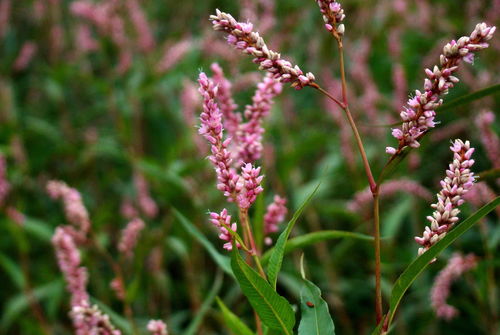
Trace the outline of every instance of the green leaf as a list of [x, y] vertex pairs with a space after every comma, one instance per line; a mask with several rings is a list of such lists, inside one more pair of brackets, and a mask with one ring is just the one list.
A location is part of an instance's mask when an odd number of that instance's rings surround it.
[[466, 104], [484, 97], [490, 95], [500, 92], [500, 83], [492, 86], [467, 94], [460, 97], [452, 100], [444, 104], [435, 110], [439, 112], [452, 109], [458, 106], [462, 106]]
[[24, 229], [28, 232], [46, 242], [50, 242], [53, 235], [53, 228], [46, 222], [36, 219], [28, 217], [25, 217], [24, 225]]
[[302, 314], [298, 332], [299, 335], [334, 335], [335, 331], [334, 324], [329, 311], [327, 303], [321, 298], [321, 290], [311, 282], [306, 279], [303, 279], [304, 283], [301, 293], [301, 308]]
[[[300, 249], [316, 243], [328, 240], [345, 238], [354, 239], [371, 242], [374, 237], [358, 233], [348, 231], [332, 230], [325, 230], [310, 233], [293, 238], [287, 241], [284, 253], [287, 254], [297, 249]], [[273, 254], [274, 248], [272, 248], [263, 255], [261, 259], [262, 264], [266, 264], [269, 260], [271, 255]]]
[[235, 335], [254, 335], [254, 333], [235, 315], [232, 311], [228, 309], [222, 300], [216, 297], [216, 301], [220, 308], [222, 313], [224, 322], [228, 329]]
[[[443, 239], [438, 242], [423, 254], [417, 258], [405, 269], [396, 282], [392, 290], [388, 315], [386, 317], [388, 318], [387, 325], [390, 326], [390, 324], [403, 296], [410, 286], [429, 264], [429, 262], [442, 252], [447, 247], [468, 230], [476, 223], [486, 215], [496, 208], [500, 203], [500, 196], [499, 196], [481, 208], [449, 232], [447, 234]], [[379, 327], [372, 334], [378, 334]]]
[[173, 210], [174, 214], [178, 219], [181, 224], [191, 236], [193, 236], [207, 251], [216, 263], [228, 274], [233, 277], [234, 276], [231, 270], [229, 257], [225, 256], [218, 252], [206, 237], [182, 214], [174, 208]]
[[243, 293], [248, 299], [250, 303], [265, 325], [271, 329], [280, 330], [281, 334], [292, 335], [292, 330], [295, 323], [295, 317], [293, 309], [286, 299], [276, 293], [276, 291], [270, 286], [268, 282], [264, 279], [244, 261], [235, 247], [232, 253], [231, 264], [234, 274], [240, 286]]
[[[8, 329], [12, 322], [18, 318], [24, 317], [23, 311], [29, 308], [29, 299], [27, 295], [23, 292], [9, 299], [4, 305], [5, 307], [2, 313], [2, 318], [0, 322], [0, 328], [4, 330]], [[64, 288], [62, 280], [57, 280], [49, 283], [36, 288], [32, 290], [33, 296], [39, 301], [51, 298], [54, 293]]]
[[5, 272], [2, 273], [8, 274], [14, 284], [20, 289], [24, 288], [25, 283], [25, 279], [23, 274], [21, 268], [18, 263], [15, 262], [6, 256], [2, 253], [0, 253], [0, 266]]
[[222, 272], [218, 271], [211, 289], [207, 295], [199, 310], [196, 311], [196, 315], [191, 322], [188, 328], [184, 333], [184, 335], [194, 335], [197, 331], [202, 322], [204, 317], [209, 310], [212, 304], [220, 290], [222, 286], [222, 282], [223, 278]]
[[281, 268], [285, 251], [285, 246], [289, 236], [296, 222], [307, 205], [318, 190], [321, 184], [320, 181], [314, 189], [304, 201], [299, 208], [294, 214], [292, 218], [289, 222], [285, 230], [280, 235], [276, 243], [272, 253], [269, 260], [268, 271], [268, 280], [272, 287], [276, 288], [277, 278]]

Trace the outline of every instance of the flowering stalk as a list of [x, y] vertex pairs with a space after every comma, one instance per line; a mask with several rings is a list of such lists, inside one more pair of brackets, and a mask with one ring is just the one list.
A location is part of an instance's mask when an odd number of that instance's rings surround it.
[[314, 76], [311, 72], [304, 74], [297, 65], [293, 66], [290, 62], [282, 59], [280, 54], [268, 48], [264, 40], [258, 33], [253, 31], [253, 25], [249, 23], [238, 22], [229, 14], [216, 9], [216, 15], [210, 15], [214, 30], [227, 32], [228, 36], [227, 39], [228, 43], [234, 45], [236, 49], [240, 50], [244, 53], [254, 56], [254, 63], [259, 64], [259, 68], [272, 74], [274, 78], [281, 82], [290, 82], [297, 89], [301, 89], [306, 86], [310, 86], [315, 80]]
[[446, 303], [446, 301], [450, 293], [452, 283], [460, 277], [464, 273], [474, 268], [477, 264], [477, 259], [473, 253], [465, 256], [455, 253], [446, 266], [437, 276], [434, 282], [431, 292], [431, 304], [438, 318], [444, 319], [448, 321], [454, 318], [458, 315], [458, 310], [454, 307]]
[[391, 147], [386, 147], [386, 152], [392, 155], [397, 155], [407, 146], [415, 148], [420, 146], [419, 139], [431, 128], [435, 127], [435, 109], [442, 105], [442, 101], [441, 96], [447, 94], [449, 89], [460, 80], [453, 75], [458, 69], [459, 64], [463, 60], [469, 63], [473, 63], [474, 57], [474, 52], [484, 49], [488, 47], [488, 41], [493, 37], [496, 27], [487, 25], [486, 23], [478, 23], [469, 37], [465, 36], [458, 39], [458, 41], [453, 40], [444, 46], [443, 52], [440, 56], [440, 67], [434, 66], [433, 70], [427, 69], [425, 71], [427, 77], [424, 82], [424, 91], [415, 90], [415, 96], [409, 99], [405, 108], [400, 114], [403, 121], [402, 128], [397, 128], [392, 130], [392, 135], [397, 139], [399, 143], [397, 148]]
[[344, 11], [339, 3], [334, 0], [316, 0], [321, 12], [323, 15], [323, 19], [325, 23], [325, 28], [330, 32], [337, 38], [340, 38], [344, 34], [345, 30], [345, 26], [341, 23], [345, 17]]
[[475, 148], [471, 148], [469, 141], [464, 142], [458, 139], [454, 141], [450, 148], [454, 155], [453, 161], [446, 172], [446, 178], [440, 182], [442, 189], [437, 196], [438, 202], [430, 206], [435, 209], [432, 216], [426, 217], [432, 225], [426, 227], [422, 237], [415, 237], [415, 241], [421, 246], [418, 251], [419, 256], [444, 237], [447, 233], [459, 220], [458, 215], [461, 211], [457, 208], [464, 203], [463, 196], [471, 189], [475, 181], [474, 173], [470, 171], [470, 167], [474, 164], [474, 160], [470, 158]]

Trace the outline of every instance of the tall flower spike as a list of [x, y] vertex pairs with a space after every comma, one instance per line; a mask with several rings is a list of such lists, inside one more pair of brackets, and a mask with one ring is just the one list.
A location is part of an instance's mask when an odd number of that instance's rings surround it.
[[488, 47], [487, 41], [491, 39], [496, 29], [494, 26], [489, 26], [485, 23], [481, 23], [476, 25], [474, 30], [469, 37], [464, 36], [445, 45], [443, 52], [440, 56], [440, 67], [434, 66], [433, 70], [427, 69], [425, 71], [427, 77], [424, 82], [424, 91], [415, 90], [415, 96], [409, 99], [405, 108], [400, 114], [403, 121], [402, 128], [397, 128], [392, 130], [392, 134], [399, 142], [398, 148], [390, 147], [386, 147], [386, 152], [393, 155], [399, 152], [403, 149], [408, 146], [415, 148], [420, 146], [419, 139], [431, 128], [435, 127], [435, 111], [442, 103], [441, 96], [447, 94], [449, 89], [453, 87], [460, 79], [452, 75], [458, 70], [459, 63], [463, 60], [468, 63], [472, 63], [474, 59], [474, 52], [484, 49]]
[[281, 82], [291, 82], [293, 87], [297, 89], [301, 89], [305, 86], [311, 85], [315, 80], [314, 74], [310, 73], [304, 74], [297, 65], [293, 66], [289, 61], [282, 59], [280, 54], [268, 48], [264, 40], [258, 33], [253, 31], [253, 25], [249, 23], [238, 22], [229, 14], [216, 9], [216, 15], [210, 15], [214, 30], [227, 32], [228, 36], [227, 39], [228, 43], [234, 45], [236, 49], [240, 50], [244, 53], [254, 56], [253, 62], [259, 65], [260, 69], [272, 73], [274, 77]]
[[475, 148], [471, 148], [469, 141], [464, 142], [457, 139], [450, 148], [454, 155], [453, 161], [446, 172], [446, 178], [440, 182], [442, 189], [437, 195], [438, 202], [430, 206], [435, 209], [432, 216], [426, 217], [432, 225], [426, 227], [422, 237], [415, 237], [415, 241], [421, 246], [418, 251], [419, 256], [427, 250], [433, 245], [443, 238], [447, 233], [459, 220], [458, 215], [461, 211], [457, 208], [464, 203], [463, 196], [473, 187], [475, 180], [474, 174], [470, 171], [470, 167], [474, 164], [474, 160], [470, 158]]
[[[228, 215], [227, 209], [223, 209], [220, 214], [213, 212], [210, 213], [210, 222], [214, 224], [218, 228], [220, 232], [219, 237], [222, 240], [227, 242], [223, 247], [227, 250], [232, 250], [232, 236], [227, 228], [229, 228], [236, 233], [237, 229], [237, 223], [231, 223], [231, 217], [232, 216]], [[239, 248], [241, 244], [237, 243], [237, 247]]]
[[262, 151], [262, 136], [264, 132], [262, 125], [263, 119], [268, 115], [273, 103], [273, 98], [281, 92], [282, 88], [282, 84], [274, 79], [271, 74], [267, 74], [261, 83], [257, 84], [257, 89], [252, 99], [253, 105], [247, 105], [244, 114], [247, 120], [247, 122], [240, 125], [236, 136], [238, 164], [248, 163], [252, 163], [261, 157]]
[[435, 280], [431, 292], [431, 304], [437, 316], [448, 321], [452, 319], [458, 315], [458, 310], [454, 307], [446, 303], [446, 301], [450, 293], [452, 283], [460, 277], [464, 273], [475, 267], [478, 264], [475, 255], [471, 254], [464, 256], [457, 253], [452, 256], [452, 257], [444, 269], [440, 271]]
[[74, 306], [70, 314], [72, 318], [75, 325], [76, 335], [88, 335], [92, 334], [113, 335], [121, 335], [121, 331], [117, 330], [114, 326], [110, 321], [109, 316], [101, 312], [97, 305], [92, 306], [85, 305], [83, 306]]
[[334, 34], [338, 34], [340, 36], [344, 35], [345, 28], [344, 24], [341, 23], [345, 17], [344, 11], [341, 6], [337, 1], [333, 0], [316, 0], [322, 14], [326, 29]]
[[212, 81], [207, 77], [205, 73], [200, 73], [198, 81], [200, 85], [199, 91], [203, 97], [203, 111], [200, 116], [201, 124], [199, 131], [211, 145], [211, 154], [209, 158], [216, 171], [218, 182], [217, 188], [222, 191], [229, 201], [236, 200], [238, 176], [235, 171], [231, 167], [232, 160], [230, 152], [227, 148], [230, 143], [231, 139], [223, 140], [223, 135], [222, 114], [215, 100], [217, 93], [217, 89]]

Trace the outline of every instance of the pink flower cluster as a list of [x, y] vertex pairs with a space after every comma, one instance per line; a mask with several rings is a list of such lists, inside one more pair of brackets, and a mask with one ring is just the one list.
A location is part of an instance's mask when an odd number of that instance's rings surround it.
[[20, 71], [26, 69], [29, 65], [35, 55], [37, 51], [37, 46], [34, 42], [30, 41], [28, 41], [23, 44], [18, 56], [15, 61], [13, 67], [15, 70]]
[[252, 163], [261, 157], [262, 153], [262, 137], [265, 129], [262, 126], [263, 120], [269, 113], [272, 106], [274, 97], [282, 92], [282, 84], [274, 79], [271, 75], [267, 75], [262, 82], [257, 85], [257, 89], [252, 99], [252, 105], [247, 105], [244, 114], [247, 122], [239, 124], [236, 135], [238, 164], [247, 163]]
[[50, 197], [54, 199], [60, 199], [63, 201], [66, 218], [70, 223], [74, 225], [77, 230], [67, 229], [73, 231], [74, 237], [79, 243], [85, 240], [86, 236], [90, 229], [90, 222], [88, 213], [84, 205], [79, 192], [75, 189], [70, 187], [65, 183], [61, 181], [49, 181], [47, 184], [47, 191]]
[[491, 126], [495, 120], [495, 116], [493, 112], [489, 111], [483, 111], [477, 116], [475, 121], [477, 126], [480, 131], [480, 139], [486, 151], [488, 157], [493, 165], [494, 168], [500, 168], [500, 140], [498, 135], [492, 130]]
[[68, 290], [71, 295], [71, 306], [80, 306], [86, 304], [89, 298], [86, 290], [87, 278], [87, 272], [85, 268], [80, 266], [81, 261], [79, 252], [71, 234], [70, 235], [64, 227], [57, 227], [55, 233], [52, 238], [52, 243], [55, 249], [59, 267], [65, 278]]
[[118, 250], [127, 258], [132, 258], [134, 253], [134, 249], [137, 243], [140, 232], [144, 229], [145, 225], [143, 221], [139, 218], [135, 218], [130, 221], [122, 232], [120, 240], [118, 246]]
[[425, 79], [423, 92], [416, 90], [415, 96], [409, 99], [405, 108], [400, 114], [403, 121], [401, 129], [396, 128], [392, 130], [392, 135], [399, 141], [399, 145], [397, 149], [393, 147], [387, 147], [386, 152], [392, 155], [396, 154], [404, 148], [408, 146], [415, 148], [420, 147], [419, 139], [431, 128], [435, 127], [435, 109], [442, 105], [442, 100], [440, 96], [448, 93], [448, 89], [452, 87], [460, 80], [453, 75], [457, 70], [461, 60], [472, 63], [474, 59], [474, 52], [484, 49], [488, 47], [487, 41], [491, 39], [496, 29], [494, 26], [489, 26], [485, 23], [481, 23], [476, 25], [474, 30], [469, 37], [464, 36], [457, 41], [453, 40], [443, 48], [443, 53], [440, 57], [440, 63], [441, 67], [435, 66], [433, 70], [427, 69], [425, 71], [427, 78]]
[[452, 319], [458, 315], [458, 310], [454, 307], [446, 303], [446, 301], [450, 293], [450, 289], [453, 282], [459, 278], [464, 273], [474, 268], [477, 264], [477, 260], [474, 254], [463, 256], [457, 253], [452, 256], [452, 257], [446, 266], [437, 276], [434, 282], [431, 292], [431, 300], [432, 306], [437, 316], [448, 321]]
[[73, 320], [76, 332], [76, 335], [89, 335], [93, 334], [112, 335], [121, 335], [121, 331], [117, 330], [110, 321], [108, 315], [102, 313], [96, 305], [93, 306], [85, 305], [83, 306], [74, 306], [70, 314]]
[[237, 193], [237, 185], [239, 177], [236, 172], [231, 166], [232, 160], [230, 151], [227, 149], [231, 141], [231, 137], [223, 141], [223, 135], [222, 114], [215, 100], [217, 93], [217, 89], [212, 81], [207, 77], [205, 73], [200, 73], [199, 80], [200, 87], [199, 91], [203, 97], [203, 111], [200, 116], [201, 124], [199, 131], [211, 145], [211, 154], [209, 158], [215, 168], [218, 181], [217, 188], [222, 191], [229, 201], [235, 201]]
[[137, 202], [139, 207], [146, 217], [150, 218], [155, 218], [158, 213], [158, 207], [156, 203], [150, 194], [149, 187], [146, 179], [142, 173], [136, 171], [134, 174], [134, 182], [137, 194]]
[[270, 72], [274, 78], [281, 82], [291, 82], [293, 87], [297, 89], [301, 89], [305, 86], [311, 85], [315, 80], [314, 74], [310, 73], [304, 74], [297, 65], [293, 66], [290, 62], [282, 59], [280, 54], [268, 48], [265, 42], [258, 32], [253, 32], [253, 25], [249, 23], [238, 22], [229, 14], [216, 9], [216, 15], [210, 15], [214, 30], [227, 32], [228, 36], [227, 41], [238, 49], [247, 54], [254, 56], [254, 63], [259, 64], [260, 69]]
[[230, 81], [225, 78], [223, 70], [216, 62], [211, 65], [212, 74], [213, 72], [212, 79], [217, 86], [217, 102], [223, 117], [223, 124], [224, 128], [232, 138], [236, 138], [236, 133], [242, 120], [241, 114], [235, 112], [238, 106], [232, 97], [231, 86], [232, 88]]
[[5, 156], [2, 154], [0, 154], [0, 207], [2, 207], [3, 206], [8, 194], [9, 194], [11, 187], [11, 185], [7, 178], [7, 166]]
[[148, 322], [147, 329], [152, 335], [168, 335], [167, 327], [165, 323], [163, 321], [159, 320], [151, 320]]
[[288, 211], [286, 206], [287, 200], [275, 194], [273, 201], [267, 208], [266, 212], [264, 216], [264, 226], [265, 244], [269, 246], [272, 242], [272, 238], [267, 235], [274, 233], [278, 231], [278, 225], [284, 221]]
[[344, 11], [341, 6], [337, 1], [333, 0], [316, 0], [317, 3], [323, 16], [323, 19], [325, 23], [325, 28], [329, 31], [338, 33], [340, 36], [344, 34], [345, 28], [344, 24], [341, 23], [345, 17]]
[[440, 182], [442, 189], [437, 196], [438, 202], [430, 206], [435, 209], [432, 216], [427, 217], [431, 224], [430, 227], [426, 226], [422, 237], [415, 237], [415, 241], [421, 246], [418, 251], [419, 256], [444, 237], [447, 233], [455, 224], [459, 220], [458, 215], [461, 211], [457, 208], [464, 203], [463, 196], [473, 187], [475, 180], [474, 173], [469, 169], [475, 162], [470, 158], [475, 148], [471, 148], [469, 141], [464, 142], [458, 139], [454, 141], [450, 148], [454, 154], [453, 161], [446, 172], [446, 178]]
[[[220, 214], [213, 212], [210, 213], [210, 221], [220, 230], [219, 238], [224, 241], [228, 242], [224, 244], [223, 248], [227, 250], [232, 250], [232, 242], [231, 244], [232, 237], [230, 231], [237, 232], [237, 223], [231, 223], [231, 217], [232, 216], [228, 215], [227, 209], [223, 209]], [[237, 247], [240, 247], [239, 243], [236, 243]]]
[[251, 163], [246, 163], [241, 169], [241, 176], [237, 184], [237, 188], [239, 192], [237, 199], [239, 207], [244, 210], [248, 210], [255, 201], [257, 197], [263, 190], [262, 186], [260, 185], [264, 177], [260, 175], [261, 168], [259, 167], [257, 168], [253, 167]]

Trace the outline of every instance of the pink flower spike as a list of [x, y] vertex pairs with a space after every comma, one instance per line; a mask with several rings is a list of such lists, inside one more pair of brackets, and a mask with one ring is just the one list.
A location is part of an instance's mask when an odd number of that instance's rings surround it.
[[118, 249], [125, 257], [129, 259], [133, 257], [134, 253], [134, 249], [137, 243], [139, 236], [140, 232], [144, 229], [145, 225], [143, 221], [138, 218], [133, 218], [122, 231], [120, 240], [118, 245]]
[[275, 194], [273, 202], [267, 207], [267, 210], [264, 216], [264, 224], [265, 244], [269, 246], [272, 242], [272, 239], [268, 235], [274, 233], [278, 231], [278, 225], [284, 221], [288, 211], [286, 206], [287, 200]]
[[458, 315], [458, 310], [454, 307], [446, 303], [446, 301], [450, 293], [452, 283], [462, 276], [462, 274], [474, 268], [477, 264], [477, 260], [474, 254], [463, 256], [457, 253], [452, 256], [452, 257], [444, 269], [436, 276], [431, 292], [431, 304], [438, 318], [440, 318], [449, 321]]
[[[223, 248], [229, 251], [232, 250], [232, 237], [230, 231], [226, 227], [230, 228], [232, 231], [237, 232], [237, 223], [231, 223], [231, 217], [232, 216], [228, 215], [227, 209], [223, 209], [220, 214], [213, 212], [209, 213], [210, 221], [214, 226], [218, 228], [220, 233], [219, 238], [224, 241], [228, 242], [224, 244]], [[242, 246], [238, 243], [236, 243], [237, 248], [240, 248]]]
[[441, 96], [446, 95], [458, 80], [459, 79], [452, 75], [456, 72], [461, 61], [472, 62], [474, 54], [474, 52], [488, 47], [488, 41], [492, 38], [496, 28], [483, 23], [478, 23], [469, 37], [462, 37], [456, 41], [452, 41], [444, 46], [443, 51], [440, 57], [440, 67], [436, 66], [431, 70], [426, 68], [425, 72], [427, 77], [424, 82], [424, 92], [415, 91], [415, 96], [409, 99], [404, 111], [401, 112], [403, 123], [401, 127], [401, 132], [393, 133], [393, 135], [398, 141], [398, 146], [397, 150], [386, 150], [387, 153], [393, 155], [399, 152], [403, 149], [408, 146], [415, 148], [419, 147], [419, 140], [430, 129], [435, 127], [435, 110], [442, 105], [442, 101]]
[[341, 36], [344, 34], [345, 26], [341, 23], [345, 17], [344, 11], [339, 3], [334, 0], [316, 0], [322, 14], [326, 29], [331, 32], [333, 32]]
[[261, 193], [264, 189], [260, 186], [263, 176], [259, 176], [261, 168], [260, 167], [256, 168], [251, 165], [253, 164], [247, 163], [241, 169], [241, 176], [238, 182], [239, 188], [242, 190], [238, 196], [238, 204], [240, 208], [246, 210], [256, 201], [257, 195]]
[[[210, 16], [214, 30], [226, 32], [228, 35], [227, 42], [233, 45], [244, 53], [254, 56], [253, 62], [259, 64], [259, 68], [272, 74], [275, 79], [281, 82], [291, 82], [293, 87], [300, 89], [315, 82], [315, 76], [311, 73], [304, 74], [297, 65], [293, 66], [290, 62], [282, 59], [280, 54], [268, 48], [265, 42], [258, 32], [252, 31], [253, 27], [250, 23], [237, 22], [230, 14], [222, 12], [217, 9], [216, 14]], [[305, 76], [299, 80], [301, 75]]]
[[469, 141], [464, 142], [460, 140], [455, 140], [450, 148], [454, 154], [453, 161], [446, 172], [446, 177], [441, 182], [442, 189], [437, 196], [438, 202], [430, 206], [435, 209], [432, 216], [427, 217], [431, 224], [430, 227], [426, 227], [422, 238], [415, 238], [416, 242], [422, 246], [418, 252], [419, 255], [423, 253], [438, 241], [443, 238], [446, 234], [458, 221], [458, 215], [461, 211], [457, 208], [463, 203], [463, 196], [472, 188], [475, 181], [474, 173], [468, 169], [473, 165], [474, 161], [468, 158], [472, 152]]

